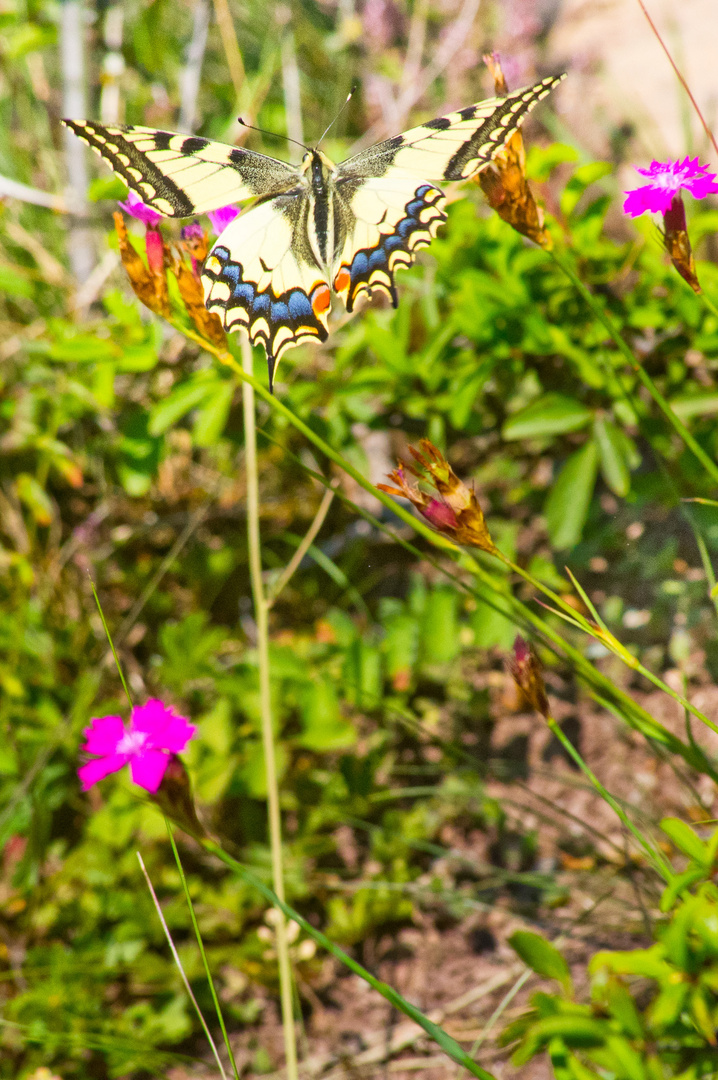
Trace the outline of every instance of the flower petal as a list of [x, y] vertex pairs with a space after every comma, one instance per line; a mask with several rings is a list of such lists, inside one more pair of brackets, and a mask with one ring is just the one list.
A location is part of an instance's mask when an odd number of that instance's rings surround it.
[[148, 750], [132, 759], [130, 766], [132, 781], [151, 793], [155, 793], [159, 787], [169, 762], [169, 756], [158, 750]]
[[150, 699], [143, 705], [134, 707], [131, 716], [131, 730], [136, 731], [146, 732], [154, 737], [160, 737], [173, 714], [172, 708], [159, 699]]
[[81, 748], [90, 754], [103, 755], [110, 755], [115, 753], [118, 744], [125, 734], [125, 729], [121, 717], [113, 715], [92, 719], [90, 725], [84, 731], [86, 742]]
[[235, 206], [229, 205], [207, 213], [213, 229], [218, 235], [222, 233], [227, 226], [240, 214], [240, 210]]
[[163, 735], [162, 742], [162, 748], [175, 753], [179, 753], [183, 751], [190, 740], [195, 735], [197, 730], [196, 726], [189, 723], [184, 717], [177, 715], [173, 715], [170, 720]]
[[158, 699], [150, 699], [145, 705], [133, 709], [131, 725], [133, 730], [147, 732], [148, 738], [145, 745], [149, 748], [165, 750], [178, 753], [185, 749], [187, 743], [195, 734], [197, 729], [183, 717], [175, 713], [174, 709]]
[[629, 191], [623, 205], [623, 212], [631, 216], [636, 217], [646, 212], [659, 213], [664, 213], [670, 208], [673, 196], [680, 186], [675, 184], [675, 188], [663, 188], [650, 185], [645, 186]]
[[686, 179], [682, 186], [692, 194], [696, 199], [700, 199], [704, 198], [708, 195], [718, 193], [718, 183], [715, 182], [715, 175], [709, 174]]
[[162, 215], [144, 203], [131, 189], [128, 193], [127, 201], [124, 202], [120, 201], [118, 205], [129, 214], [146, 225], [155, 225], [162, 220]]
[[128, 762], [128, 756], [121, 754], [112, 754], [104, 757], [91, 760], [78, 769], [78, 774], [81, 781], [83, 791], [87, 791], [93, 785], [111, 773], [119, 771]]

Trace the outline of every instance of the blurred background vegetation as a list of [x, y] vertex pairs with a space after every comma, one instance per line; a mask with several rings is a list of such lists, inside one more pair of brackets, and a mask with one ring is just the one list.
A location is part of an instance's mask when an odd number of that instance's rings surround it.
[[[90, 717], [125, 708], [89, 586], [94, 579], [134, 695], [171, 699], [201, 730], [187, 757], [198, 795], [218, 831], [270, 880], [243, 491], [241, 393], [234, 375], [138, 304], [123, 278], [110, 216], [124, 190], [58, 123], [69, 107], [90, 117], [184, 130], [290, 157], [283, 140], [242, 131], [236, 117], [309, 142], [323, 130], [356, 80], [360, 88], [325, 141], [332, 158], [493, 92], [480, 55], [503, 41], [517, 45], [504, 64], [512, 86], [546, 73], [545, 37], [560, 8], [526, 2], [533, 21], [521, 28], [516, 4], [391, 0], [75, 3], [8, 0], [0, 7], [0, 879], [0, 1077], [25, 1077], [45, 1065], [63, 1077], [188, 1075], [208, 1053], [165, 945], [134, 854], [141, 847], [200, 1004], [209, 1002], [160, 817], [119, 777], [82, 796], [77, 779], [78, 743]], [[597, 949], [650, 944], [660, 890], [618, 826], [504, 679], [503, 658], [520, 626], [446, 577], [428, 544], [409, 552], [377, 525], [412, 541], [411, 530], [325, 461], [277, 415], [260, 405], [262, 527], [268, 583], [285, 567], [315, 515], [323, 493], [312, 470], [340, 484], [319, 535], [271, 613], [272, 660], [290, 902], [424, 1007], [446, 1004], [483, 979], [517, 971], [506, 938], [519, 925], [561, 934], [577, 965]], [[715, 496], [709, 480], [665, 424], [595, 317], [556, 264], [490, 213], [476, 184], [456, 192], [444, 233], [401, 280], [398, 311], [377, 303], [349, 321], [338, 313], [326, 346], [292, 352], [280, 367], [276, 394], [376, 484], [410, 443], [429, 436], [477, 490], [498, 547], [558, 593], [572, 593], [565, 566], [576, 574], [610, 628], [650, 667], [715, 714], [718, 655], [710, 560], [718, 550], [718, 515], [713, 505], [684, 501]], [[527, 125], [529, 176], [588, 283], [654, 380], [711, 458], [718, 454], [718, 320], [668, 266], [653, 224], [623, 224], [616, 170], [630, 152], [629, 128], [604, 131], [607, 160], [596, 162], [560, 116], [560, 92]], [[275, 960], [260, 900], [186, 846], [186, 870], [244, 1071], [263, 1074], [279, 1067]], [[563, 729], [647, 829], [668, 812], [702, 823], [715, 816], [714, 781], [642, 739], [590, 700], [567, 664], [545, 655]], [[330, 1062], [367, 1051], [369, 1032], [393, 1023], [300, 941], [294, 947], [308, 1054], [320, 1046]], [[716, 749], [601, 647], [564, 628], [570, 640], [682, 738]], [[718, 210], [689, 206], [702, 284], [716, 298]], [[465, 1031], [481, 1029], [504, 989]], [[509, 578], [486, 557], [500, 592]]]

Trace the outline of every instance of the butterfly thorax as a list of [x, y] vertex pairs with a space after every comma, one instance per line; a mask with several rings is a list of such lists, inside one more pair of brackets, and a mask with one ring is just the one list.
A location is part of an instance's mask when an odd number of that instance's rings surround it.
[[329, 271], [334, 263], [337, 252], [344, 239], [343, 216], [337, 204], [335, 183], [337, 170], [333, 162], [319, 150], [314, 149], [307, 152], [302, 162], [301, 171], [305, 175], [308, 189], [309, 207], [307, 222], [309, 241], [313, 255], [319, 267]]

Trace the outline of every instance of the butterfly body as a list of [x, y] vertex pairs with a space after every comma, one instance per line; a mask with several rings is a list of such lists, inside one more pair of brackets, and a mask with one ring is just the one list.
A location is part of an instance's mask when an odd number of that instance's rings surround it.
[[317, 149], [308, 150], [298, 167], [252, 151], [190, 136], [138, 127], [97, 125], [89, 121], [63, 121], [102, 156], [144, 202], [167, 217], [188, 217], [250, 199], [255, 203], [227, 226], [206, 259], [202, 274], [207, 308], [218, 313], [226, 330], [244, 328], [253, 342], [261, 341], [267, 352], [271, 383], [276, 362], [285, 350], [306, 341], [326, 340], [332, 291], [340, 296], [351, 313], [361, 295], [384, 292], [396, 306], [395, 270], [412, 265], [418, 249], [428, 244], [446, 219], [444, 194], [438, 183], [469, 179], [490, 162], [521, 124], [525, 116], [565, 76], [549, 77], [527, 89], [472, 105], [370, 147], [338, 165]]

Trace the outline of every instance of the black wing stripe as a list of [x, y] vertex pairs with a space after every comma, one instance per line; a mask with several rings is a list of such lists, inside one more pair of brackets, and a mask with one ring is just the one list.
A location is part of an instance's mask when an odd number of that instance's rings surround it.
[[[539, 84], [527, 90], [520, 97], [509, 97], [488, 117], [484, 121], [474, 134], [462, 145], [452, 157], [444, 170], [443, 180], [459, 180], [465, 178], [464, 171], [469, 162], [476, 160], [488, 160], [504, 146], [510, 136], [521, 124], [527, 113], [531, 111], [539, 101], [548, 95], [555, 84], [561, 80], [563, 76], [544, 80]], [[471, 119], [476, 112], [476, 106], [461, 112], [462, 119]]]
[[[121, 127], [104, 128], [86, 121], [81, 122], [64, 120], [65, 125], [103, 157], [134, 191], [146, 202], [159, 198], [165, 201], [173, 211], [166, 216], [185, 217], [192, 216], [195, 211], [195, 205], [185, 192], [159, 169], [144, 152], [137, 149], [133, 143], [124, 138]], [[171, 139], [173, 134], [163, 132], [158, 134]], [[158, 148], [158, 138], [154, 136], [154, 146]], [[159, 148], [167, 149], [169, 144], [163, 145]]]

